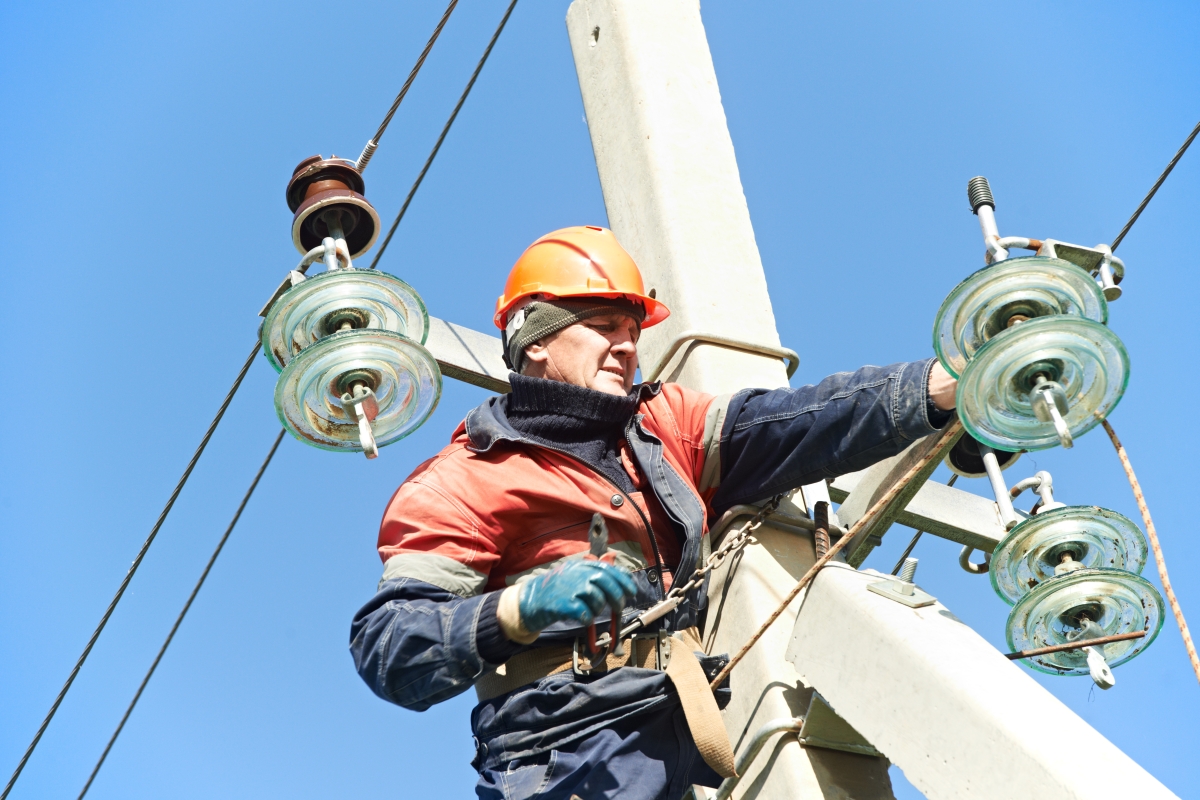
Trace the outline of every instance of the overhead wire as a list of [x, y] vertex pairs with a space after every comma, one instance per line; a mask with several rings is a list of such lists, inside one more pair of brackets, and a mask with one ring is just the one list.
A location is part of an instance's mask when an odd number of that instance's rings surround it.
[[383, 135], [442, 31], [451, 14], [457, 5], [458, 0], [450, 0], [434, 30], [376, 132], [366, 144], [355, 165], [357, 170], [361, 173], [374, 154]]
[[1200, 122], [1198, 122], [1175, 155], [1168, 164], [1160, 176], [1110, 246], [1111, 250], [1115, 251], [1121, 243], [1129, 231], [1175, 167], [1178, 162], [1200, 132]]
[[261, 346], [256, 340], [255, 348], [251, 351], [165, 505], [140, 549], [73, 668], [5, 787], [0, 794], [0, 800], [7, 798], [90, 653], [109, 620], [193, 471], [260, 350]]
[[281, 428], [259, 469], [251, 482], [226, 529], [216, 546], [199, 578], [127, 708], [94, 767], [86, 783], [78, 796], [78, 800], [83, 800], [148, 684], [217, 560], [267, 468], [271, 462], [285, 434], [286, 430]]
[[[1115, 449], [1133, 493], [1145, 526], [1155, 560], [1157, 570], [1174, 617], [1181, 634], [1189, 660], [1199, 682], [1200, 680], [1200, 661], [1181, 607], [1170, 582], [1164, 555], [1143, 493], [1127, 453], [1113, 427], [1106, 418], [1101, 422]], [[1111, 250], [1115, 251], [1200, 132], [1200, 122], [1198, 122], [1110, 246]]]
[[[0, 795], [0, 800], [6, 800], [116, 608], [204, 451], [233, 398], [261, 349], [261, 342], [257, 341], [163, 509], [68, 677]], [[374, 270], [431, 165], [513, 11], [518, 0], [511, 0], [473, 73], [370, 266]], [[182, 621], [258, 482], [269, 463], [283, 435], [282, 430], [231, 523], [163, 645], [80, 795], [84, 796], [90, 786]], [[361, 172], [369, 161], [395, 113], [457, 4], [458, 0], [451, 0], [405, 82], [381, 124], [363, 152], [356, 166]]]
[[409, 207], [410, 203], [437, 155], [460, 110], [464, 104], [518, 1], [511, 0], [505, 12], [474, 70], [465, 88], [443, 128], [421, 170], [409, 191], [388, 232], [370, 264], [369, 269], [375, 269]]

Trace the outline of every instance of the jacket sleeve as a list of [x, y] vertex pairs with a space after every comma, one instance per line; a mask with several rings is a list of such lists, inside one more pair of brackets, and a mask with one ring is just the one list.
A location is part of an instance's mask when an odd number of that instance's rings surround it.
[[409, 709], [420, 711], [469, 689], [484, 670], [502, 663], [521, 646], [504, 640], [495, 617], [499, 592], [483, 593], [489, 572], [499, 555], [495, 543], [480, 533], [478, 520], [452, 493], [444, 489], [433, 474], [438, 463], [436, 458], [420, 468], [398, 490], [385, 513], [379, 536], [379, 552], [386, 561], [383, 578], [374, 597], [356, 614], [352, 623], [350, 649], [358, 673], [378, 696]]
[[928, 381], [934, 358], [882, 367], [869, 366], [852, 373], [837, 373], [815, 385], [771, 390], [751, 389], [734, 394], [723, 408], [719, 448], [719, 485], [711, 503], [718, 514], [736, 504], [759, 501], [795, 487], [863, 469], [901, 451], [916, 440], [935, 432], [949, 420], [951, 413], [937, 411], [929, 400]]
[[357, 671], [373, 692], [384, 699], [414, 711], [423, 711], [470, 688], [485, 668], [497, 666], [485, 661], [476, 642], [481, 621], [486, 618], [487, 608], [495, 617], [494, 593], [464, 598], [428, 583], [410, 578], [384, 580], [376, 594], [355, 616], [352, 624], [350, 649]]

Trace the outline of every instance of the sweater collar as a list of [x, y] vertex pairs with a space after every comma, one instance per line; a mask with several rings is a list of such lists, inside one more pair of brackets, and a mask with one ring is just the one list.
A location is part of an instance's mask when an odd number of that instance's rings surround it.
[[638, 399], [637, 392], [626, 395], [614, 395], [567, 383], [526, 376], [513, 373], [510, 377], [511, 392], [506, 409], [511, 423], [517, 419], [544, 416], [565, 417], [580, 423], [592, 423], [586, 427], [624, 426], [636, 410]]
[[[490, 398], [469, 413], [463, 424], [470, 441], [469, 449], [478, 452], [488, 452], [497, 441], [531, 442], [528, 438], [514, 428], [509, 419], [508, 407], [512, 394], [506, 394]], [[661, 391], [661, 382], [636, 384], [629, 397], [633, 398], [635, 407], [649, 400]], [[522, 380], [539, 380], [509, 373], [510, 384], [514, 385]], [[625, 399], [618, 396], [612, 396], [619, 400]]]

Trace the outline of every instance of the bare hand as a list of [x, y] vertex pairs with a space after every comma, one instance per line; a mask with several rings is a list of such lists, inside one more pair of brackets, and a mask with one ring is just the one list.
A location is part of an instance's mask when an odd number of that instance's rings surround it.
[[957, 380], [951, 376], [939, 362], [935, 362], [930, 372], [928, 386], [929, 395], [936, 408], [943, 411], [948, 411], [954, 409], [956, 405], [956, 398]]

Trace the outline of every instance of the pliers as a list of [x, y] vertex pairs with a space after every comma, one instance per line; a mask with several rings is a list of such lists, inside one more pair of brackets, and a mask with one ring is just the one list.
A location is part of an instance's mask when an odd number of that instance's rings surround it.
[[[615, 554], [608, 551], [608, 529], [604, 517], [598, 512], [593, 515], [589, 531], [589, 554], [584, 557], [588, 560], [602, 561], [611, 564], [615, 563]], [[612, 607], [612, 616], [610, 627], [609, 642], [605, 649], [614, 648], [612, 652], [619, 656], [624, 655], [622, 643], [619, 638], [621, 617], [623, 609], [622, 605], [618, 604]], [[594, 620], [588, 627], [588, 640], [589, 654], [594, 661], [597, 656], [597, 639], [596, 624]]]

